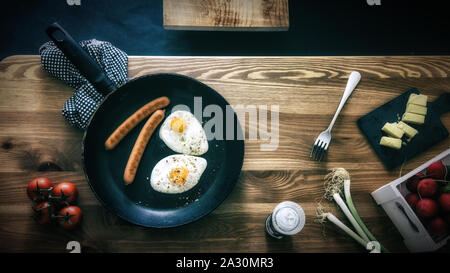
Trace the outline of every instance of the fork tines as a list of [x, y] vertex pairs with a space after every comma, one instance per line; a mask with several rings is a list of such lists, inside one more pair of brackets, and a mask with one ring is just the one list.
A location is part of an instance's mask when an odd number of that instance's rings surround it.
[[326, 142], [322, 140], [319, 138], [317, 138], [313, 146], [312, 150], [310, 154], [310, 158], [312, 158], [317, 161], [321, 161], [326, 153], [328, 148], [328, 142]]

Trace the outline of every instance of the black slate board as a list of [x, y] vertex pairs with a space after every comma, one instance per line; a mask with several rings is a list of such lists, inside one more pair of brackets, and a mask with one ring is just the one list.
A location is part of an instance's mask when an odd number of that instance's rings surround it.
[[433, 102], [428, 102], [428, 112], [423, 125], [410, 125], [420, 131], [414, 138], [399, 150], [393, 149], [379, 145], [379, 141], [383, 135], [387, 135], [380, 130], [386, 122], [397, 122], [401, 117], [405, 111], [407, 102], [411, 93], [420, 94], [419, 90], [413, 88], [362, 117], [357, 120], [357, 125], [366, 137], [375, 152], [388, 170], [393, 169], [429, 148], [433, 145], [447, 138], [450, 134], [441, 121], [440, 116], [450, 110], [450, 93], [445, 93]]

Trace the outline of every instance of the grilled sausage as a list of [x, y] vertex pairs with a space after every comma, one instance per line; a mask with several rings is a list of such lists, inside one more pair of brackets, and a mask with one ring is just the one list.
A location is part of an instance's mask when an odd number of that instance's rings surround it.
[[105, 146], [106, 150], [110, 150], [114, 148], [125, 136], [129, 132], [140, 122], [155, 111], [162, 108], [166, 107], [170, 102], [169, 98], [165, 97], [160, 97], [155, 99], [143, 106], [123, 122], [108, 138], [105, 142]]
[[142, 156], [150, 138], [153, 133], [158, 125], [163, 120], [165, 115], [163, 110], [156, 110], [150, 117], [145, 124], [140, 133], [135, 143], [127, 163], [124, 173], [124, 180], [126, 184], [131, 184], [134, 179]]

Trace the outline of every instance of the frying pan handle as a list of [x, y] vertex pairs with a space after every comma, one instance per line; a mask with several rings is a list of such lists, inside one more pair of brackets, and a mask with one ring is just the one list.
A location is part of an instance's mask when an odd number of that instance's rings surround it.
[[441, 115], [449, 111], [450, 111], [450, 93], [448, 92], [445, 93], [440, 95], [432, 104], [432, 106], [434, 109], [436, 111]]
[[96, 90], [105, 95], [116, 89], [115, 84], [111, 81], [98, 64], [61, 26], [56, 22], [48, 26], [45, 32], [55, 44], [80, 72], [96, 89]]

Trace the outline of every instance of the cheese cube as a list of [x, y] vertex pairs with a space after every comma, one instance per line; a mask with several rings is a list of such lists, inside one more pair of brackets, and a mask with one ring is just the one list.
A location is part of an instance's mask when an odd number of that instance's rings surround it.
[[398, 128], [396, 123], [386, 123], [382, 128], [381, 130], [391, 136], [397, 138], [402, 138], [404, 131]]
[[401, 148], [402, 144], [402, 143], [401, 139], [389, 137], [383, 136], [380, 141], [380, 145], [392, 148], [397, 150]]
[[409, 113], [407, 112], [403, 114], [402, 121], [409, 123], [416, 124], [423, 124], [425, 120], [425, 116], [412, 113]]
[[423, 95], [413, 94], [415, 93], [411, 94], [407, 103], [408, 104], [414, 104], [426, 107], [427, 105], [427, 98], [429, 98], [425, 95]]
[[426, 115], [427, 113], [427, 109], [426, 107], [415, 104], [409, 103], [406, 108], [406, 112], [418, 114], [422, 115]]
[[402, 121], [400, 121], [397, 125], [397, 127], [403, 131], [407, 137], [412, 138], [418, 133], [418, 130], [410, 126]]

